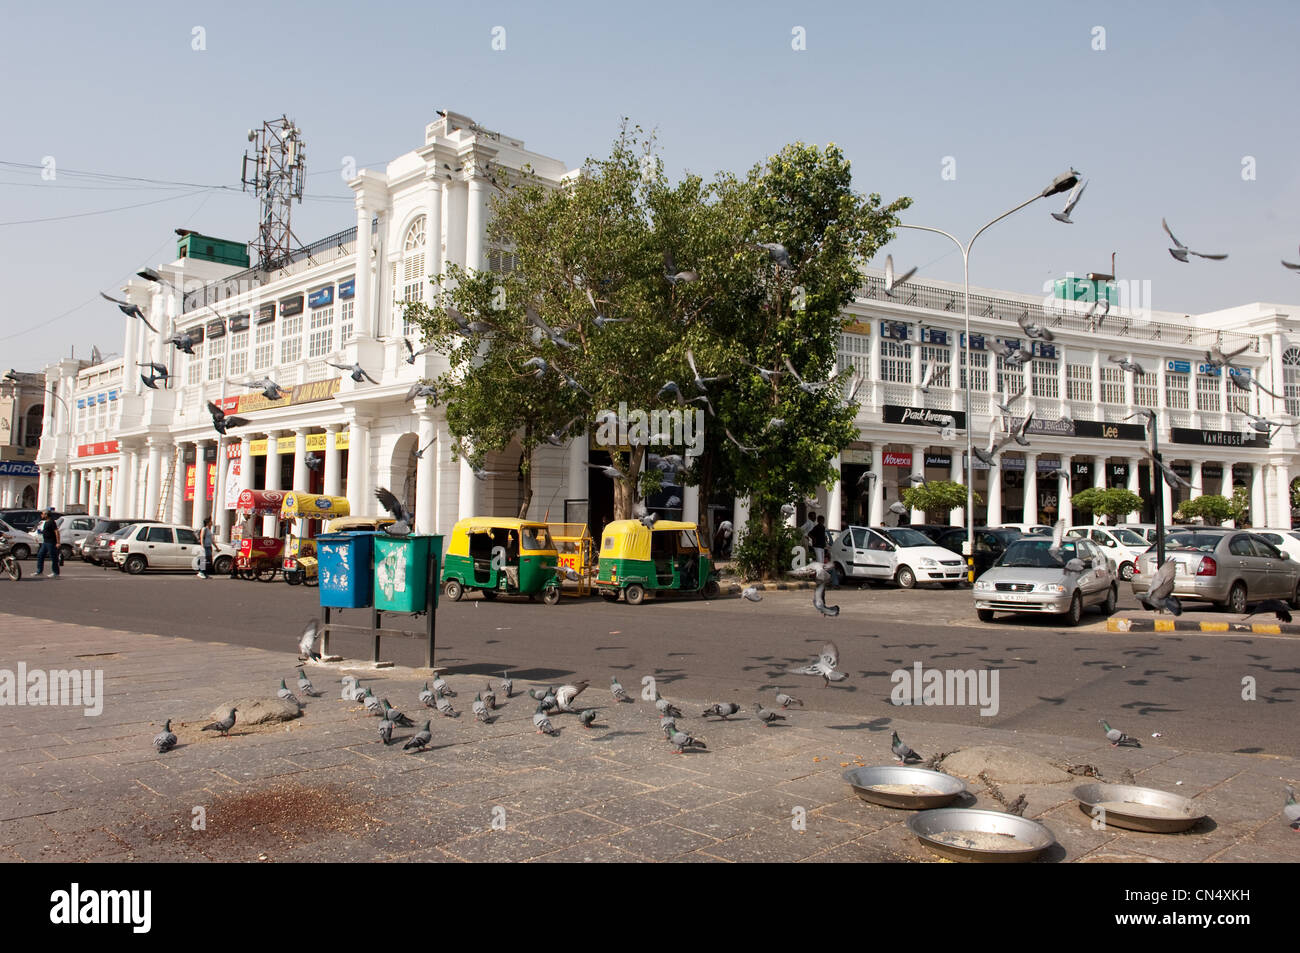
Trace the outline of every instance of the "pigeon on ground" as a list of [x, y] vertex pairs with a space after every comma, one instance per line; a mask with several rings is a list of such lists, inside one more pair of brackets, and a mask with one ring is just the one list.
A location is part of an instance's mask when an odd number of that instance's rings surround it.
[[384, 719], [379, 723], [378, 732], [383, 743], [386, 747], [392, 743], [392, 734], [394, 727], [394, 723], [388, 719]]
[[176, 746], [178, 740], [176, 735], [171, 731], [170, 724], [170, 718], [165, 723], [163, 731], [156, 735], [153, 741], [153, 745], [158, 753], [164, 753], [170, 750]]
[[891, 741], [891, 750], [900, 763], [906, 764], [910, 762], [915, 763], [924, 760], [920, 755], [902, 741], [896, 731], [893, 731]]
[[590, 729], [598, 711], [592, 708], [587, 708], [578, 712], [578, 719], [580, 724], [585, 728]]
[[459, 717], [459, 713], [454, 708], [446, 696], [441, 693], [435, 692], [435, 705], [438, 711], [446, 717]]
[[892, 255], [887, 255], [885, 263], [884, 286], [884, 291], [887, 296], [892, 297], [894, 289], [900, 286], [911, 278], [917, 271], [916, 266], [899, 276], [895, 275], [894, 266]]
[[358, 362], [351, 365], [338, 364], [330, 361], [325, 362], [330, 366], [346, 371], [354, 382], [360, 383], [364, 380], [374, 384], [379, 383], [364, 370]]
[[419, 701], [427, 707], [434, 707], [434, 693], [430, 690], [427, 680], [423, 688], [418, 695]]
[[413, 749], [423, 751], [431, 742], [431, 722], [426, 720], [421, 730], [414, 735], [403, 747], [403, 750], [409, 750]]
[[513, 689], [513, 681], [508, 677], [508, 673], [503, 671], [503, 674], [498, 686], [508, 700], [512, 697]]
[[791, 674], [799, 674], [823, 677], [824, 687], [828, 687], [831, 682], [838, 682], [847, 678], [847, 673], [835, 670], [838, 663], [839, 653], [835, 643], [828, 641], [822, 646], [818, 658], [809, 665], [799, 669], [792, 670]]
[[533, 723], [538, 733], [541, 733], [554, 736], [559, 732], [554, 728], [547, 715], [540, 701], [532, 717]]
[[491, 687], [490, 682], [488, 682], [481, 697], [488, 710], [492, 711], [496, 711], [496, 696]]
[[1289, 607], [1285, 601], [1278, 599], [1268, 599], [1250, 605], [1246, 618], [1264, 612], [1273, 612], [1279, 621], [1288, 623], [1292, 621], [1292, 614]]
[[655, 705], [658, 712], [662, 715], [666, 715], [675, 718], [683, 717], [681, 710], [660, 696], [656, 690], [656, 696]]
[[1028, 805], [1025, 795], [1022, 792], [1011, 804], [1006, 807], [1006, 813], [1018, 816], [1023, 816], [1024, 812]]
[[758, 602], [762, 601], [762, 596], [756, 586], [750, 586], [743, 589], [741, 594], [744, 599], [753, 602]]
[[716, 703], [703, 711], [701, 717], [717, 716], [724, 720], [737, 713], [741, 710], [740, 706], [733, 702], [728, 702], [724, 703]]
[[1065, 207], [1061, 212], [1051, 212], [1052, 217], [1058, 221], [1068, 224], [1073, 224], [1070, 214], [1078, 203], [1086, 187], [1086, 182], [1081, 177], [1074, 187], [1068, 195]]
[[310, 697], [319, 697], [321, 693], [315, 690], [309, 678], [304, 671], [300, 670], [298, 674], [298, 690], [303, 694]]
[[1147, 608], [1155, 612], [1167, 611], [1176, 616], [1182, 614], [1182, 606], [1180, 600], [1172, 594], [1176, 584], [1177, 562], [1173, 559], [1168, 558], [1155, 571], [1146, 591], [1136, 594], [1138, 601]]
[[825, 587], [832, 582], [832, 572], [824, 565], [817, 563], [811, 563], [806, 566], [791, 571], [791, 575], [812, 575], [815, 581], [815, 587], [812, 601], [814, 606], [824, 617], [837, 617], [840, 611], [840, 606], [828, 606], [825, 602]]
[[140, 319], [148, 327], [157, 334], [157, 328], [150, 323], [139, 306], [119, 299], [114, 298], [100, 291], [101, 297], [117, 305], [120, 311], [129, 317], [134, 317]]
[[660, 718], [660, 727], [666, 738], [676, 727], [676, 719], [666, 715]]
[[309, 620], [305, 626], [299, 641], [299, 660], [310, 659], [317, 662], [322, 656], [314, 650], [314, 646], [320, 635], [320, 625], [318, 620], [314, 618]]
[[280, 699], [291, 702], [295, 705], [300, 705], [299, 699], [287, 688], [284, 678], [282, 679], [277, 690], [277, 695]]
[[788, 694], [783, 693], [778, 690], [776, 697], [776, 701], [784, 709], [788, 709], [792, 704], [801, 707], [805, 706], [802, 700]]
[[369, 691], [368, 687], [363, 687], [358, 679], [353, 683], [350, 700], [356, 703], [363, 703], [367, 694]]
[[786, 720], [786, 716], [771, 710], [766, 709], [759, 701], [755, 701], [754, 706], [755, 716], [760, 722], [769, 727], [777, 721]]
[[574, 714], [575, 710], [572, 706], [573, 700], [588, 687], [589, 682], [584, 680], [576, 683], [562, 685], [555, 694], [558, 710]]
[[1164, 218], [1162, 218], [1162, 226], [1176, 247], [1168, 250], [1173, 258], [1186, 264], [1189, 260], [1187, 255], [1192, 255], [1212, 260], [1222, 260], [1228, 258], [1227, 254], [1207, 254], [1194, 251], [1179, 241], [1173, 234]]
[[477, 693], [472, 703], [471, 708], [473, 714], [478, 721], [484, 723], [488, 722], [488, 708], [482, 698], [481, 693]]
[[386, 697], [380, 700], [384, 710], [384, 717], [395, 724], [404, 727], [414, 727], [413, 721], [403, 713], [393, 708]]
[[369, 688], [367, 688], [363, 700], [366, 709], [374, 715], [383, 717], [384, 707], [379, 698], [377, 698]]
[[1300, 805], [1297, 801], [1294, 789], [1289, 785], [1285, 787], [1287, 798], [1283, 810], [1284, 817], [1293, 831], [1300, 832]]
[[221, 733], [222, 736], [228, 736], [235, 723], [236, 719], [235, 714], [238, 708], [232, 708], [228, 716], [225, 718], [205, 726], [200, 730], [204, 731], [215, 730]]
[[691, 748], [706, 749], [706, 743], [701, 739], [695, 739], [690, 734], [675, 729], [667, 735], [669, 741], [676, 753], [682, 753], [684, 749]]
[[1130, 737], [1125, 733], [1117, 729], [1112, 728], [1104, 719], [1099, 722], [1106, 734], [1106, 737], [1113, 747], [1124, 746], [1141, 748], [1141, 744], [1135, 739]]
[[456, 697], [457, 694], [441, 676], [435, 676], [432, 685], [435, 693], [440, 693], [448, 697]]
[[385, 509], [392, 514], [395, 519], [394, 523], [385, 525], [383, 529], [385, 533], [395, 536], [408, 536], [413, 532], [414, 516], [401, 501], [385, 487], [380, 487], [375, 490], [375, 497]]
[[610, 691], [614, 698], [618, 702], [632, 702], [633, 700], [615, 676], [611, 676]]

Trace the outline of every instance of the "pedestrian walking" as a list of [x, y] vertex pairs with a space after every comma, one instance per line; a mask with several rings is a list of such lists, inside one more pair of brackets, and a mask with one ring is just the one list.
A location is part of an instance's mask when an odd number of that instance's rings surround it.
[[208, 574], [213, 565], [213, 530], [211, 517], [205, 517], [200, 534], [200, 541], [203, 551], [203, 560], [201, 568], [197, 574], [199, 578], [205, 579], [210, 578]]
[[51, 559], [52, 573], [54, 578], [60, 578], [60, 536], [53, 509], [47, 509], [41, 513], [44, 519], [40, 529], [42, 541], [37, 553], [36, 577], [44, 576], [44, 563], [47, 556]]
[[825, 561], [825, 552], [827, 545], [827, 534], [824, 516], [819, 515], [816, 519], [816, 523], [808, 535], [814, 551], [817, 564], [822, 565]]

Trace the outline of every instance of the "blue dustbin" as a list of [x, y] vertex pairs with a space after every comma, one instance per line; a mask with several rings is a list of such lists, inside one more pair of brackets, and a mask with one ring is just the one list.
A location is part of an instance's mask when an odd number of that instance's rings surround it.
[[320, 604], [322, 607], [343, 608], [363, 608], [371, 606], [373, 587], [373, 549], [375, 532], [324, 534], [316, 537]]

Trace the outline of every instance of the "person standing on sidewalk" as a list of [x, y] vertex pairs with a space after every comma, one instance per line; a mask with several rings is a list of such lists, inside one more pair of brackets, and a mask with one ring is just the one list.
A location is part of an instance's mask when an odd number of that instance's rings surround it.
[[827, 545], [827, 534], [824, 516], [819, 515], [816, 519], [816, 524], [810, 532], [809, 537], [817, 563], [821, 566], [825, 561], [825, 552]]
[[213, 565], [213, 530], [211, 517], [205, 517], [203, 525], [200, 531], [200, 541], [203, 551], [203, 560], [201, 568], [197, 574], [199, 578], [205, 579], [209, 578], [208, 574]]
[[41, 577], [44, 573], [44, 562], [47, 555], [51, 560], [53, 578], [60, 578], [60, 536], [56, 520], [52, 509], [48, 509], [43, 512], [44, 521], [41, 526], [42, 541], [37, 554], [36, 576]]

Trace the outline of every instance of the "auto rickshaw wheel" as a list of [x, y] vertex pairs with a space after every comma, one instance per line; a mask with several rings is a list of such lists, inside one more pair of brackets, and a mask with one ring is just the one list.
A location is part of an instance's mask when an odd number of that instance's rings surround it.
[[628, 605], [638, 605], [643, 602], [645, 595], [645, 589], [639, 584], [629, 584], [625, 590], [625, 599]]
[[284, 580], [288, 585], [295, 586], [299, 585], [302, 581], [301, 574], [297, 571], [287, 571], [283, 574]]
[[444, 585], [444, 595], [449, 601], [456, 602], [460, 600], [463, 594], [463, 587], [459, 581], [453, 579], [447, 581]]
[[560, 601], [561, 595], [559, 588], [552, 586], [543, 590], [543, 603], [551, 607]]
[[716, 580], [710, 579], [705, 584], [703, 588], [703, 596], [707, 599], [712, 599], [717, 597], [720, 592], [720, 588], [719, 584]]

